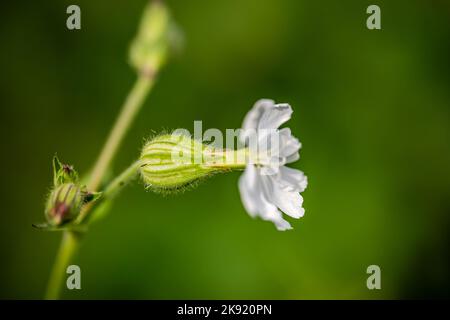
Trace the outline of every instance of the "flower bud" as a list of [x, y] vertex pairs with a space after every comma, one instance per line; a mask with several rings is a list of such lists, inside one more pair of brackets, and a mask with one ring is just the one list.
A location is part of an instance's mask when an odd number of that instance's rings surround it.
[[181, 39], [177, 28], [171, 20], [171, 16], [167, 7], [163, 2], [157, 1], [151, 1], [147, 6], [142, 17], [139, 29], [137, 35], [131, 44], [129, 56], [131, 65], [139, 72], [152, 76], [164, 64], [169, 50], [171, 46], [176, 45], [177, 39]]
[[180, 189], [192, 185], [196, 182], [217, 173], [230, 171], [233, 169], [240, 169], [245, 167], [245, 158], [240, 162], [236, 162], [236, 154], [242, 151], [215, 149], [196, 140], [192, 139], [188, 136], [175, 134], [165, 134], [157, 137], [147, 142], [142, 151], [140, 158], [140, 172], [143, 180], [147, 186], [158, 191], [167, 191]]
[[98, 199], [102, 194], [98, 192], [88, 192], [86, 186], [79, 184], [78, 174], [72, 166], [66, 164], [62, 164], [56, 156], [53, 159], [53, 173], [54, 177], [53, 182], [53, 187], [46, 201], [45, 214], [48, 223], [38, 224], [34, 224], [35, 227], [45, 230], [56, 230], [61, 226], [74, 221], [81, 211], [84, 204]]
[[53, 189], [48, 198], [45, 211], [47, 220], [50, 225], [59, 226], [73, 220], [73, 219], [77, 217], [80, 212], [83, 205], [89, 197], [89, 195], [85, 189], [74, 183], [63, 183]]

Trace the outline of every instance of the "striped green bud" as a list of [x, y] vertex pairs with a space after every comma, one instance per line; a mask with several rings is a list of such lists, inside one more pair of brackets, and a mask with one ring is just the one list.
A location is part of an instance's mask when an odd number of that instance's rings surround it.
[[236, 169], [241, 169], [245, 168], [246, 149], [236, 151], [230, 150], [217, 149], [202, 143], [186, 135], [168, 134], [164, 134], [156, 137], [146, 143], [142, 150], [140, 158], [140, 172], [143, 180], [150, 189], [167, 191], [180, 189], [192, 185], [201, 180], [215, 174], [226, 172]]
[[47, 201], [45, 213], [48, 223], [53, 226], [59, 226], [73, 220], [73, 219], [77, 217], [80, 212], [83, 205], [89, 197], [89, 195], [85, 189], [74, 183], [63, 183], [53, 189]]
[[86, 187], [79, 182], [78, 174], [71, 165], [62, 164], [56, 156], [53, 159], [53, 171], [54, 177], [52, 190], [48, 196], [45, 208], [45, 216], [48, 223], [38, 224], [34, 224], [35, 227], [46, 230], [57, 230], [57, 228], [74, 221], [81, 211], [84, 204], [88, 202], [97, 200], [100, 197], [101, 193], [95, 192], [89, 192]]

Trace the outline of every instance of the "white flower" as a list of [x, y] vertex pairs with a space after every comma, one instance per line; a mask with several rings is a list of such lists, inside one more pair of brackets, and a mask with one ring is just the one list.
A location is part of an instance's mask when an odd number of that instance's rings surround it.
[[[300, 142], [292, 136], [290, 128], [277, 129], [281, 125], [290, 119], [293, 111], [288, 104], [276, 104], [271, 100], [258, 100], [253, 107], [247, 114], [243, 122], [243, 131], [239, 138], [248, 147], [251, 160], [246, 166], [245, 170], [239, 181], [239, 188], [244, 207], [252, 217], [258, 216], [264, 220], [272, 221], [278, 230], [287, 230], [292, 228], [288, 221], [284, 220], [282, 212], [294, 218], [300, 218], [305, 214], [302, 207], [303, 199], [300, 193], [304, 191], [307, 185], [307, 178], [303, 172], [285, 166], [285, 164], [297, 161], [299, 157]], [[250, 132], [256, 132], [256, 147], [251, 148], [250, 137]], [[267, 144], [267, 140], [274, 137], [277, 143]]]

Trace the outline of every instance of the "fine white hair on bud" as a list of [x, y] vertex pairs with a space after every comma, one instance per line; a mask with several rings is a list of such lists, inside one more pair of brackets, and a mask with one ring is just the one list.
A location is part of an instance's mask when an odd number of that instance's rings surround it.
[[235, 151], [231, 150], [215, 149], [188, 136], [174, 133], [160, 135], [150, 140], [144, 145], [140, 158], [140, 172], [143, 180], [147, 187], [155, 191], [167, 192], [181, 190], [189, 186], [195, 185], [199, 181], [217, 173], [221, 173], [230, 171], [234, 169], [241, 169], [245, 168], [245, 159], [241, 162], [237, 162], [238, 157], [236, 155], [245, 151], [244, 149]]

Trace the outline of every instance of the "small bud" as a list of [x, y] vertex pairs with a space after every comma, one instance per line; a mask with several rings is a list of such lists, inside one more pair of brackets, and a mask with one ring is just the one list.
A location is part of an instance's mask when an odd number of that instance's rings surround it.
[[64, 164], [62, 164], [59, 160], [56, 155], [55, 155], [53, 159], [53, 166], [54, 186], [55, 186], [68, 182], [77, 182], [78, 180], [78, 174], [74, 169], [72, 165]]
[[78, 174], [71, 165], [62, 164], [56, 156], [53, 159], [53, 165], [54, 181], [52, 190], [49, 195], [46, 203], [45, 212], [47, 223], [33, 225], [40, 229], [51, 230], [71, 222], [79, 215], [84, 204], [96, 200], [100, 197], [101, 193], [95, 192], [88, 192], [86, 186], [79, 184]]
[[165, 62], [168, 52], [172, 47], [177, 46], [177, 42], [179, 43], [181, 38], [178, 29], [172, 21], [170, 13], [166, 5], [160, 1], [151, 1], [146, 7], [141, 20], [137, 35], [133, 41], [130, 48], [129, 58], [131, 64], [137, 71], [151, 76], [160, 69]]
[[[174, 134], [167, 134], [158, 136], [146, 143], [142, 151], [140, 159], [141, 163], [140, 172], [143, 180], [147, 186], [158, 191], [167, 191], [181, 189], [214, 174], [231, 171], [233, 169], [245, 169], [245, 149], [236, 151], [230, 150], [215, 149], [189, 137], [184, 135]], [[237, 157], [242, 154], [244, 157]]]
[[48, 199], [45, 212], [48, 223], [53, 226], [59, 226], [73, 220], [73, 219], [77, 217], [80, 212], [83, 205], [88, 200], [89, 195], [85, 188], [73, 183], [63, 183], [53, 189]]

